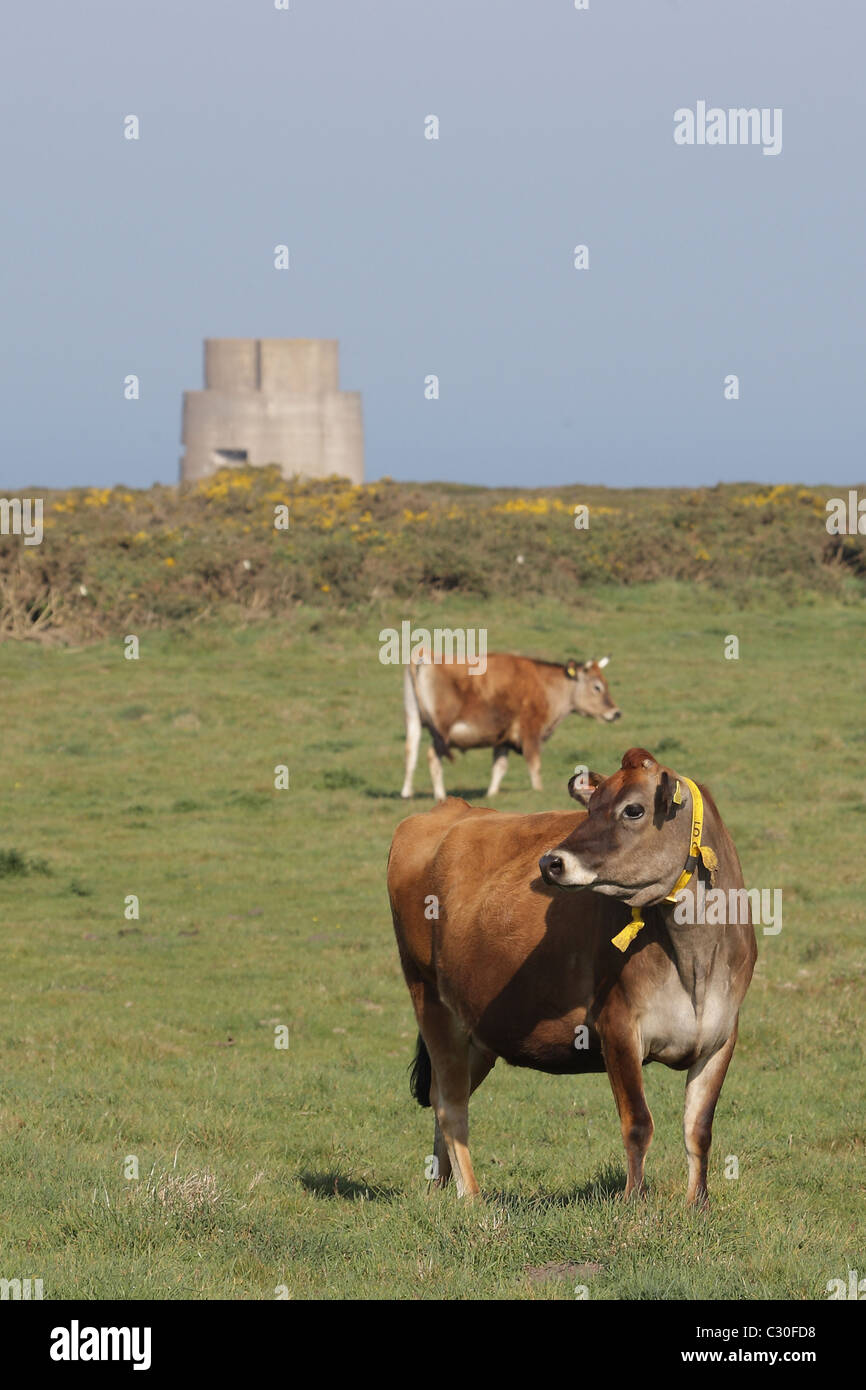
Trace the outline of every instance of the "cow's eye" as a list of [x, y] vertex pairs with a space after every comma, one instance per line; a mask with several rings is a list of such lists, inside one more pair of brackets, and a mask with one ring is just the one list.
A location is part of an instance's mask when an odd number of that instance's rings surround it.
[[628, 819], [636, 820], [644, 816], [644, 809], [640, 804], [634, 803], [629, 803], [624, 807], [623, 816]]
[[599, 693], [602, 693], [602, 687], [600, 683], [596, 682], [594, 685], [594, 690]]

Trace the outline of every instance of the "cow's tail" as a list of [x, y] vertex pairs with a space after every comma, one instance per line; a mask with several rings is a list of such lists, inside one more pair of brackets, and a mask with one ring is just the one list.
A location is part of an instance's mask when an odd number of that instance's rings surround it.
[[410, 1067], [410, 1091], [421, 1107], [430, 1108], [430, 1092], [432, 1077], [432, 1070], [429, 1052], [419, 1031], [415, 1055]]

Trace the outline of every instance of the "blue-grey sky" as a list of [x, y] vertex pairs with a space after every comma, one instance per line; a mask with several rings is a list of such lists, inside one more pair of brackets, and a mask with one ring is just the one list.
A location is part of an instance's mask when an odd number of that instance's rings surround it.
[[[285, 13], [268, 0], [47, 0], [15, 6], [4, 22], [3, 129], [4, 204], [2, 407], [5, 430], [2, 487], [171, 483], [177, 479], [182, 390], [201, 387], [204, 336], [339, 338], [342, 387], [363, 392], [367, 476], [509, 484], [706, 484], [735, 479], [851, 483], [864, 478], [864, 178], [866, 10], [854, 0], [591, 0], [587, 12], [564, 0], [296, 0]], [[782, 108], [783, 149], [775, 158], [752, 146], [677, 146], [673, 111], [704, 100], [711, 106]], [[125, 374], [140, 375], [141, 400], [123, 400]], [[275, 244], [290, 245], [291, 270], [273, 269]], [[440, 400], [424, 400], [424, 376], [440, 376]], [[123, 139], [125, 115], [140, 117], [140, 140]], [[740, 400], [723, 399], [726, 374], [739, 375]], [[589, 270], [572, 268], [576, 244], [589, 245]], [[425, 116], [439, 118], [440, 140], [424, 139]]]

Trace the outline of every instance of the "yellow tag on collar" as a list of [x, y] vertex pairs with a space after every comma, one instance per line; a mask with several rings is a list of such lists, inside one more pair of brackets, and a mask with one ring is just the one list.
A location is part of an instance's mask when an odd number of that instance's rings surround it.
[[639, 908], [632, 906], [632, 920], [625, 928], [612, 939], [612, 944], [620, 951], [624, 953], [632, 941], [645, 924]]
[[702, 845], [700, 849], [701, 858], [706, 868], [710, 875], [711, 886], [714, 886], [716, 874], [719, 867], [719, 862], [717, 856], [711, 847]]

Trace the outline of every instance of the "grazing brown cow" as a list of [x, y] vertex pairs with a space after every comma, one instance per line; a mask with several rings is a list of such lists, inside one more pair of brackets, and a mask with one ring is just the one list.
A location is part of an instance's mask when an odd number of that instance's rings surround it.
[[493, 748], [493, 767], [487, 797], [495, 797], [506, 771], [509, 751], [521, 752], [527, 760], [533, 790], [542, 791], [540, 747], [570, 712], [607, 721], [617, 720], [622, 713], [612, 701], [603, 670], [610, 657], [582, 663], [572, 660], [560, 665], [509, 654], [488, 654], [486, 670], [480, 675], [465, 663], [434, 664], [411, 662], [406, 665], [404, 680], [404, 705], [406, 720], [406, 762], [402, 798], [410, 798], [423, 725], [433, 735], [427, 756], [436, 800], [445, 801], [441, 758], [453, 760], [452, 749]]
[[723, 926], [681, 925], [687, 897], [710, 878], [722, 889], [743, 889], [738, 855], [712, 798], [688, 779], [660, 765], [644, 749], [631, 749], [614, 775], [568, 788], [589, 811], [509, 815], [451, 798], [442, 806], [402, 821], [394, 835], [388, 869], [389, 892], [398, 946], [420, 1031], [411, 1087], [420, 1104], [433, 1106], [439, 1183], [454, 1175], [460, 1195], [479, 1192], [468, 1150], [468, 1100], [500, 1056], [513, 1065], [559, 1074], [607, 1071], [617, 1104], [628, 1161], [626, 1196], [643, 1190], [644, 1161], [654, 1127], [643, 1089], [642, 1066], [650, 1060], [687, 1072], [684, 1131], [689, 1168], [688, 1202], [707, 1204], [707, 1162], [715, 1106], [736, 1041], [739, 1009], [750, 981], [757, 952], [747, 893], [734, 894], [744, 920]]

